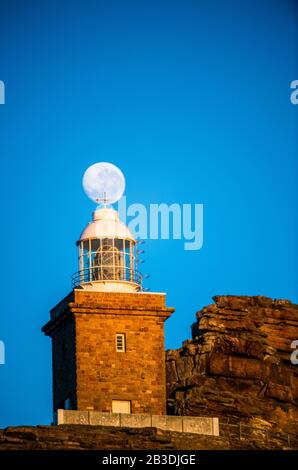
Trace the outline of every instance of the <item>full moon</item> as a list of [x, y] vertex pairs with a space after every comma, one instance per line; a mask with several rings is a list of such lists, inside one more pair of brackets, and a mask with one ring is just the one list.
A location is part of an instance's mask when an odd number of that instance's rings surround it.
[[96, 203], [109, 204], [113, 204], [122, 197], [125, 189], [125, 178], [119, 167], [107, 162], [99, 162], [88, 167], [83, 176], [82, 184], [86, 195]]

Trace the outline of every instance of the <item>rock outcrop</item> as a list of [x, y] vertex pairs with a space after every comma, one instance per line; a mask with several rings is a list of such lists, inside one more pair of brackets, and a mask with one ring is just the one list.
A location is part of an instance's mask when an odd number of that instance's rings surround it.
[[237, 433], [250, 436], [261, 431], [264, 440], [277, 435], [296, 446], [296, 439], [298, 419], [298, 367], [291, 364], [292, 342], [298, 339], [298, 306], [286, 300], [274, 300], [266, 297], [230, 296], [214, 296], [215, 304], [210, 305], [197, 312], [197, 322], [192, 325], [192, 340], [185, 341], [180, 349], [166, 351], [167, 374], [168, 414], [219, 416], [221, 430], [233, 436], [233, 429], [237, 427]]
[[292, 449], [292, 444], [278, 435], [266, 441], [260, 440], [257, 435], [247, 440], [244, 433], [241, 439], [235, 432], [233, 436], [226, 435], [224, 431], [220, 437], [165, 431], [154, 428], [138, 428], [110, 427], [83, 425], [61, 425], [59, 426], [26, 426], [10, 427], [0, 431], [0, 451], [5, 450], [164, 450], [216, 450], [239, 449]]
[[181, 449], [185, 450], [198, 449], [216, 449], [221, 450], [229, 448], [229, 440], [224, 437], [204, 436], [193, 434], [187, 434], [177, 433], [159, 430], [155, 428], [138, 428], [110, 427], [82, 425], [62, 425], [58, 426], [26, 426], [10, 427], [0, 431], [0, 450], [116, 450], [168, 450]]

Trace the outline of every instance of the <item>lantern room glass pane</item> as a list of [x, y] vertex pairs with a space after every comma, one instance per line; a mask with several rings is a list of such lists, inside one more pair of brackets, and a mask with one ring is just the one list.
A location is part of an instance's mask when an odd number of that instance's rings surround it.
[[80, 272], [79, 276], [81, 282], [85, 282], [107, 280], [134, 282], [135, 272], [135, 251], [136, 247], [134, 241], [125, 239], [115, 238], [101, 238], [82, 241], [79, 244], [79, 266]]
[[98, 239], [94, 239], [92, 240], [91, 241], [91, 251], [93, 252], [97, 252], [100, 247], [100, 241], [102, 240]]
[[124, 250], [124, 240], [122, 239], [115, 239], [114, 241], [115, 249], [116, 249], [121, 252], [125, 251]]
[[107, 238], [105, 238], [101, 240], [101, 250], [103, 251], [113, 247], [113, 239]]
[[80, 274], [80, 278], [81, 282], [88, 282], [89, 280], [89, 240], [85, 240], [87, 241], [82, 241], [79, 246], [79, 260]]

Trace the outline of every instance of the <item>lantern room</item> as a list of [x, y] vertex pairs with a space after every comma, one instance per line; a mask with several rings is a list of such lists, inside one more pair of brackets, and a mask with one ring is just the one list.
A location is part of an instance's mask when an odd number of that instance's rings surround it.
[[73, 287], [91, 290], [104, 291], [116, 291], [133, 292], [142, 290], [142, 279], [140, 274], [137, 269], [137, 256], [136, 241], [128, 227], [120, 221], [118, 212], [109, 207], [103, 207], [94, 211], [92, 220], [83, 231], [77, 243], [78, 249], [78, 255], [79, 271], [72, 276]]

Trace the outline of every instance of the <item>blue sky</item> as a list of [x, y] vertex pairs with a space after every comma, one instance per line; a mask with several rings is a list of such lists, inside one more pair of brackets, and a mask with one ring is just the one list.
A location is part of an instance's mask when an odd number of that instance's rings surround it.
[[290, 103], [290, 82], [298, 78], [297, 47], [297, 2], [288, 0], [91, 1], [32, 1], [0, 0], [0, 78], [6, 85], [6, 104], [0, 106], [1, 208], [1, 242], [2, 248], [0, 338], [6, 345], [6, 364], [0, 366], [0, 425], [49, 423], [51, 419], [51, 359], [50, 340], [41, 334], [40, 328], [48, 320], [50, 308], [70, 291], [70, 275], [77, 270], [76, 241], [95, 207], [82, 191], [81, 180], [85, 168], [98, 161], [109, 161], [119, 166], [126, 176], [127, 203], [204, 203], [204, 245], [200, 251], [185, 251], [181, 240], [147, 240], [144, 269], [152, 277], [146, 282], [151, 291], [167, 291], [167, 303], [177, 309], [166, 325], [166, 347], [175, 348], [190, 336], [190, 326], [197, 310], [212, 302], [211, 297], [217, 294], [265, 295], [297, 301], [297, 129], [298, 107]]

